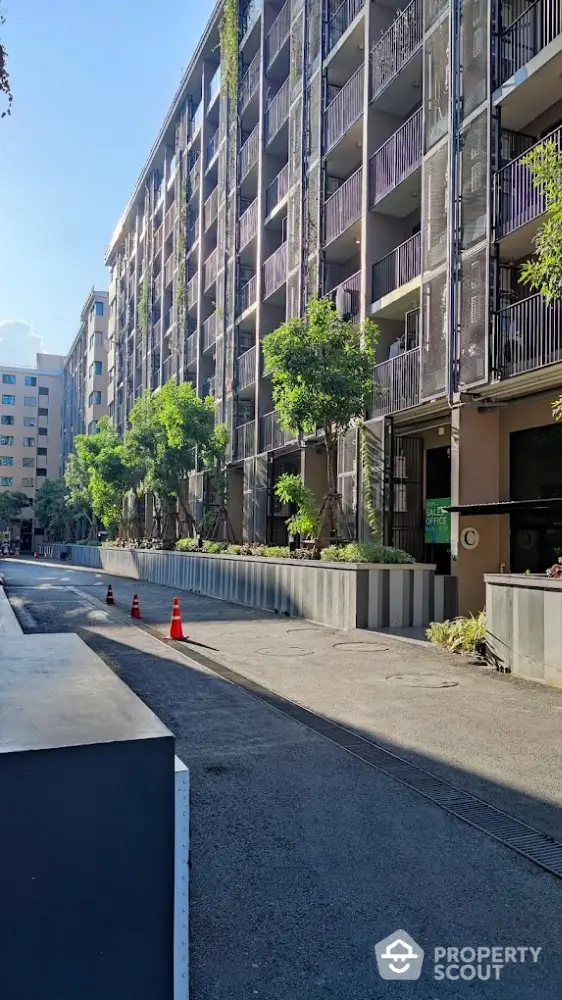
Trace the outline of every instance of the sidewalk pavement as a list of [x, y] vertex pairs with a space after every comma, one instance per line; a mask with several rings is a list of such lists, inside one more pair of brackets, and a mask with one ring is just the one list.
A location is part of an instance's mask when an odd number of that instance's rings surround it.
[[[562, 717], [562, 691], [505, 676], [422, 643], [404, 642], [387, 634], [355, 630], [346, 632], [197, 595], [180, 592], [184, 630], [190, 635], [184, 651], [195, 659], [201, 654], [301, 705], [374, 740], [387, 749], [487, 801], [562, 841], [561, 731]], [[91, 572], [72, 573], [72, 583], [81, 593], [103, 601], [107, 584], [113, 584], [117, 618], [129, 613], [134, 593], [139, 594], [142, 619], [167, 637], [175, 592], [166, 587]]]

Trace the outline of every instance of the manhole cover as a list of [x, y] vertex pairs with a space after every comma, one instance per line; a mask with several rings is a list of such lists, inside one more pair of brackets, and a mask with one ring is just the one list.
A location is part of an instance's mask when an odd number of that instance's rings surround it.
[[373, 652], [386, 651], [390, 648], [386, 645], [375, 642], [367, 642], [341, 642], [333, 644], [333, 648], [340, 648], [347, 652], [355, 651], [359, 653], [366, 652]]
[[259, 649], [255, 652], [260, 655], [283, 657], [295, 657], [311, 655], [311, 650], [304, 649], [301, 647], [289, 646], [282, 649]]
[[434, 674], [419, 674], [405, 674], [391, 675], [387, 676], [387, 680], [403, 684], [406, 686], [426, 688], [447, 688], [459, 686], [457, 681]]

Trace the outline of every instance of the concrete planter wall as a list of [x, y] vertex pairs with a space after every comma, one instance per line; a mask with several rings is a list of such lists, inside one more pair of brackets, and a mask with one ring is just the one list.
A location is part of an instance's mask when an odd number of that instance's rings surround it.
[[394, 565], [350, 564], [191, 553], [182, 553], [101, 547], [51, 545], [44, 547], [48, 555], [58, 558], [62, 552], [69, 551], [73, 564], [102, 569], [112, 575], [142, 580], [212, 597], [342, 628], [421, 627], [455, 613], [455, 589], [451, 584], [451, 578], [435, 577], [435, 566], [422, 564]]
[[562, 687], [562, 580], [552, 580], [547, 577], [499, 574], [485, 576], [487, 627], [487, 658], [497, 667], [518, 676]]

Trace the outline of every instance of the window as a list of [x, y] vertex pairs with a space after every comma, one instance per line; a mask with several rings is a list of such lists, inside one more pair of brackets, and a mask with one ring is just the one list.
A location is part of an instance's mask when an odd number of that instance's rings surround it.
[[48, 429], [43, 427], [38, 428], [38, 432], [39, 436], [47, 436], [48, 432]]
[[49, 414], [48, 408], [44, 408], [40, 407], [38, 409], [38, 416], [40, 417], [44, 417], [48, 418], [48, 412]]
[[37, 453], [38, 457], [47, 457], [47, 448], [38, 447], [37, 449]]
[[1, 425], [6, 426], [10, 426], [14, 425], [15, 420], [13, 416], [3, 415], [1, 417]]
[[2, 376], [2, 380], [3, 384], [12, 384], [10, 385], [16, 384], [16, 376], [12, 374], [3, 374]]
[[0, 446], [14, 446], [14, 437], [10, 435], [0, 435]]
[[87, 432], [89, 436], [97, 433], [98, 431], [98, 425], [97, 421], [93, 421], [92, 420], [88, 426]]
[[44, 468], [38, 468], [37, 471], [37, 477], [46, 477], [48, 471]]
[[12, 466], [14, 465], [14, 461], [13, 456], [0, 456], [0, 466]]
[[23, 422], [25, 427], [35, 427], [36, 425], [36, 418], [34, 417], [24, 417], [24, 421]]
[[101, 375], [103, 368], [101, 361], [94, 361], [89, 368], [89, 376], [92, 377], [92, 375]]
[[115, 403], [111, 402], [109, 405], [108, 410], [110, 419], [111, 418], [113, 418], [115, 413]]
[[21, 481], [22, 488], [23, 487], [33, 487], [35, 482], [33, 477], [23, 477]]
[[0, 477], [0, 486], [8, 487], [12, 487], [13, 485], [13, 477], [1, 476]]
[[48, 396], [49, 394], [49, 388], [47, 387], [40, 387], [39, 390], [39, 395], [42, 396]]
[[35, 447], [36, 440], [35, 437], [24, 437], [23, 440], [23, 446], [26, 447]]
[[26, 376], [24, 380], [25, 385], [35, 387], [37, 384], [37, 378], [32, 376]]
[[101, 405], [102, 401], [102, 392], [98, 390], [91, 392], [89, 399], [89, 406], [96, 405]]
[[11, 395], [3, 394], [2, 397], [2, 404], [5, 405], [15, 405], [16, 399], [15, 395]]
[[37, 402], [37, 397], [33, 396], [24, 396], [24, 406], [29, 407], [35, 407]]
[[28, 468], [35, 468], [35, 459], [32, 457], [24, 457], [22, 461], [22, 463], [23, 467]]
[[95, 315], [98, 316], [103, 316], [104, 314], [104, 303], [100, 301], [96, 301], [95, 304]]

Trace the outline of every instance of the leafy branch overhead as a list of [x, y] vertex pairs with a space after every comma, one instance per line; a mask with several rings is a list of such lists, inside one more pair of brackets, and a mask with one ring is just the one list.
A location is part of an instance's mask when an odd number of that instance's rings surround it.
[[[7, 99], [7, 106], [0, 114], [0, 119], [10, 114], [13, 99], [7, 67], [7, 55], [5, 47], [0, 40], [0, 95], [4, 95]], [[0, 28], [5, 22], [5, 18], [0, 11]]]
[[539, 291], [548, 303], [562, 298], [562, 153], [554, 141], [547, 141], [535, 146], [521, 161], [531, 171], [533, 186], [544, 199], [547, 216], [534, 238], [535, 256], [524, 264], [521, 273], [521, 281], [535, 291]]

